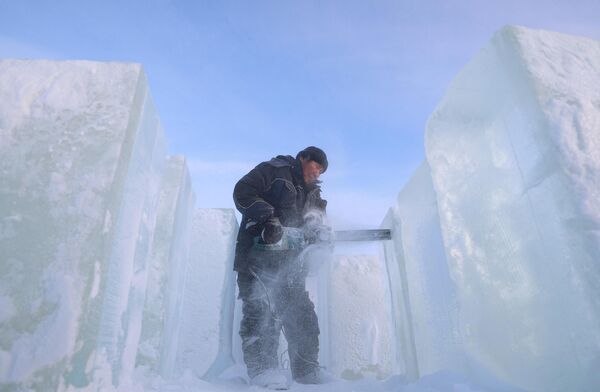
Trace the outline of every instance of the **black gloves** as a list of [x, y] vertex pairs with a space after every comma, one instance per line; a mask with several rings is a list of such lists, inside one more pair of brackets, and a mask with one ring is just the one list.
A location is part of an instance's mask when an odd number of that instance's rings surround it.
[[272, 217], [265, 222], [264, 227], [261, 234], [262, 241], [266, 244], [271, 244], [279, 242], [281, 240], [283, 233], [283, 228], [278, 218]]

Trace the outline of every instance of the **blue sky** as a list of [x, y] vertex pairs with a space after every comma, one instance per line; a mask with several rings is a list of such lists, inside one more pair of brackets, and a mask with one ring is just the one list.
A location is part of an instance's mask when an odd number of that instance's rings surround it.
[[500, 27], [511, 23], [600, 39], [600, 1], [349, 1], [126, 1], [0, 0], [0, 58], [38, 58], [138, 62], [143, 63], [172, 154], [184, 154], [188, 159], [199, 207], [234, 207], [230, 196], [235, 182], [257, 163], [279, 154], [293, 154], [310, 144], [323, 148], [329, 156], [330, 168], [322, 178], [325, 198], [329, 199], [330, 213], [338, 228], [377, 226], [416, 167], [424, 159], [423, 136], [427, 118], [442, 97], [451, 79]]

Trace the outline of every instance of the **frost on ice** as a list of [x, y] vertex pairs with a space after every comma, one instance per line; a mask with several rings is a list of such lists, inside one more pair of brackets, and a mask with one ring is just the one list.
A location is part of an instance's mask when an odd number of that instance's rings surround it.
[[596, 390], [600, 385], [600, 285], [600, 209], [598, 205], [600, 185], [600, 43], [593, 40], [509, 26], [498, 32], [453, 81], [446, 95], [428, 121], [426, 133], [426, 159], [400, 193], [398, 201], [385, 218], [382, 226], [393, 229], [393, 241], [384, 244], [401, 365], [409, 379], [450, 368], [477, 380], [483, 373], [528, 390]]
[[456, 286], [458, 328], [467, 355], [503, 379], [528, 389], [543, 390], [562, 390], [582, 388], [589, 378], [600, 371], [600, 207], [600, 53], [600, 42], [561, 34], [510, 27], [500, 31], [454, 80], [446, 96], [429, 119], [426, 135], [426, 153], [437, 198], [440, 220], [450, 275]]
[[43, 390], [53, 390], [63, 382], [81, 385], [87, 384], [93, 351], [104, 349], [115, 365], [122, 360], [135, 328], [129, 323], [136, 316], [128, 312], [129, 291], [138, 296], [143, 279], [139, 274], [144, 268], [153, 230], [158, 179], [163, 169], [164, 146], [160, 127], [150, 99], [141, 66], [134, 64], [5, 60], [0, 62], [0, 172], [0, 245], [2, 256], [0, 295], [10, 311], [4, 317], [1, 332], [2, 367], [0, 377], [10, 383], [23, 383]]

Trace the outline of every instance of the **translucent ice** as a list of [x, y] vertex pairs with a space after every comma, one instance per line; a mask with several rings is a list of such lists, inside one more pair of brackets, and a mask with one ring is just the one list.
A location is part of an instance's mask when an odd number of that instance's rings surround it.
[[450, 277], [442, 239], [436, 197], [432, 184], [429, 166], [424, 161], [398, 196], [398, 201], [395, 207], [390, 210], [384, 221], [383, 226], [392, 230], [394, 240], [384, 242], [388, 274], [393, 306], [392, 306], [401, 357], [400, 361], [404, 363], [404, 373], [411, 379], [445, 369], [464, 370], [461, 343], [456, 327], [457, 307], [455, 286]]
[[141, 335], [136, 362], [136, 366], [144, 366], [162, 375], [166, 379], [170, 379], [174, 372], [177, 343], [182, 316], [181, 312], [185, 279], [189, 257], [193, 205], [195, 197], [191, 187], [191, 180], [184, 158], [180, 156], [168, 157], [165, 173], [162, 179], [158, 208], [157, 221], [151, 256]]
[[0, 379], [9, 385], [34, 388], [38, 390], [55, 390], [61, 385], [83, 386], [88, 383], [97, 348], [107, 353], [116, 370], [125, 356], [134, 350], [139, 321], [135, 312], [139, 297], [143, 295], [145, 263], [154, 227], [154, 208], [157, 198], [157, 185], [163, 168], [164, 148], [162, 133], [149, 95], [145, 76], [139, 64], [5, 60], [0, 62], [0, 251], [1, 258], [0, 294], [3, 310], [0, 338]]
[[504, 379], [526, 388], [536, 390], [561, 390], [590, 388], [591, 377], [600, 370], [600, 163], [600, 43], [593, 40], [509, 26], [497, 33], [489, 45], [480, 52], [453, 81], [447, 94], [428, 122], [426, 138], [426, 153], [438, 202], [441, 225], [451, 277], [456, 284], [459, 305], [458, 324], [467, 354]]
[[233, 269], [233, 258], [238, 226], [233, 209], [199, 209], [194, 212], [192, 227], [192, 240], [189, 263], [186, 274], [185, 289], [181, 313], [182, 318], [178, 342], [177, 359], [177, 367], [180, 372], [190, 368], [197, 376], [211, 379], [233, 364], [232, 342], [235, 283]]

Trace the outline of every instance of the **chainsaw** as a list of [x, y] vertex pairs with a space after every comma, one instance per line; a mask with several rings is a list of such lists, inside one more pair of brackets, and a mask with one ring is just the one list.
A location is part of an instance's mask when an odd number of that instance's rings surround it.
[[278, 242], [270, 244], [262, 243], [257, 239], [254, 245], [256, 249], [277, 251], [292, 250], [301, 250], [313, 244], [324, 245], [332, 245], [337, 242], [355, 242], [374, 241], [391, 240], [391, 229], [371, 229], [353, 230], [333, 231], [329, 226], [319, 225], [315, 227], [303, 228], [283, 227], [283, 234], [281, 238]]

